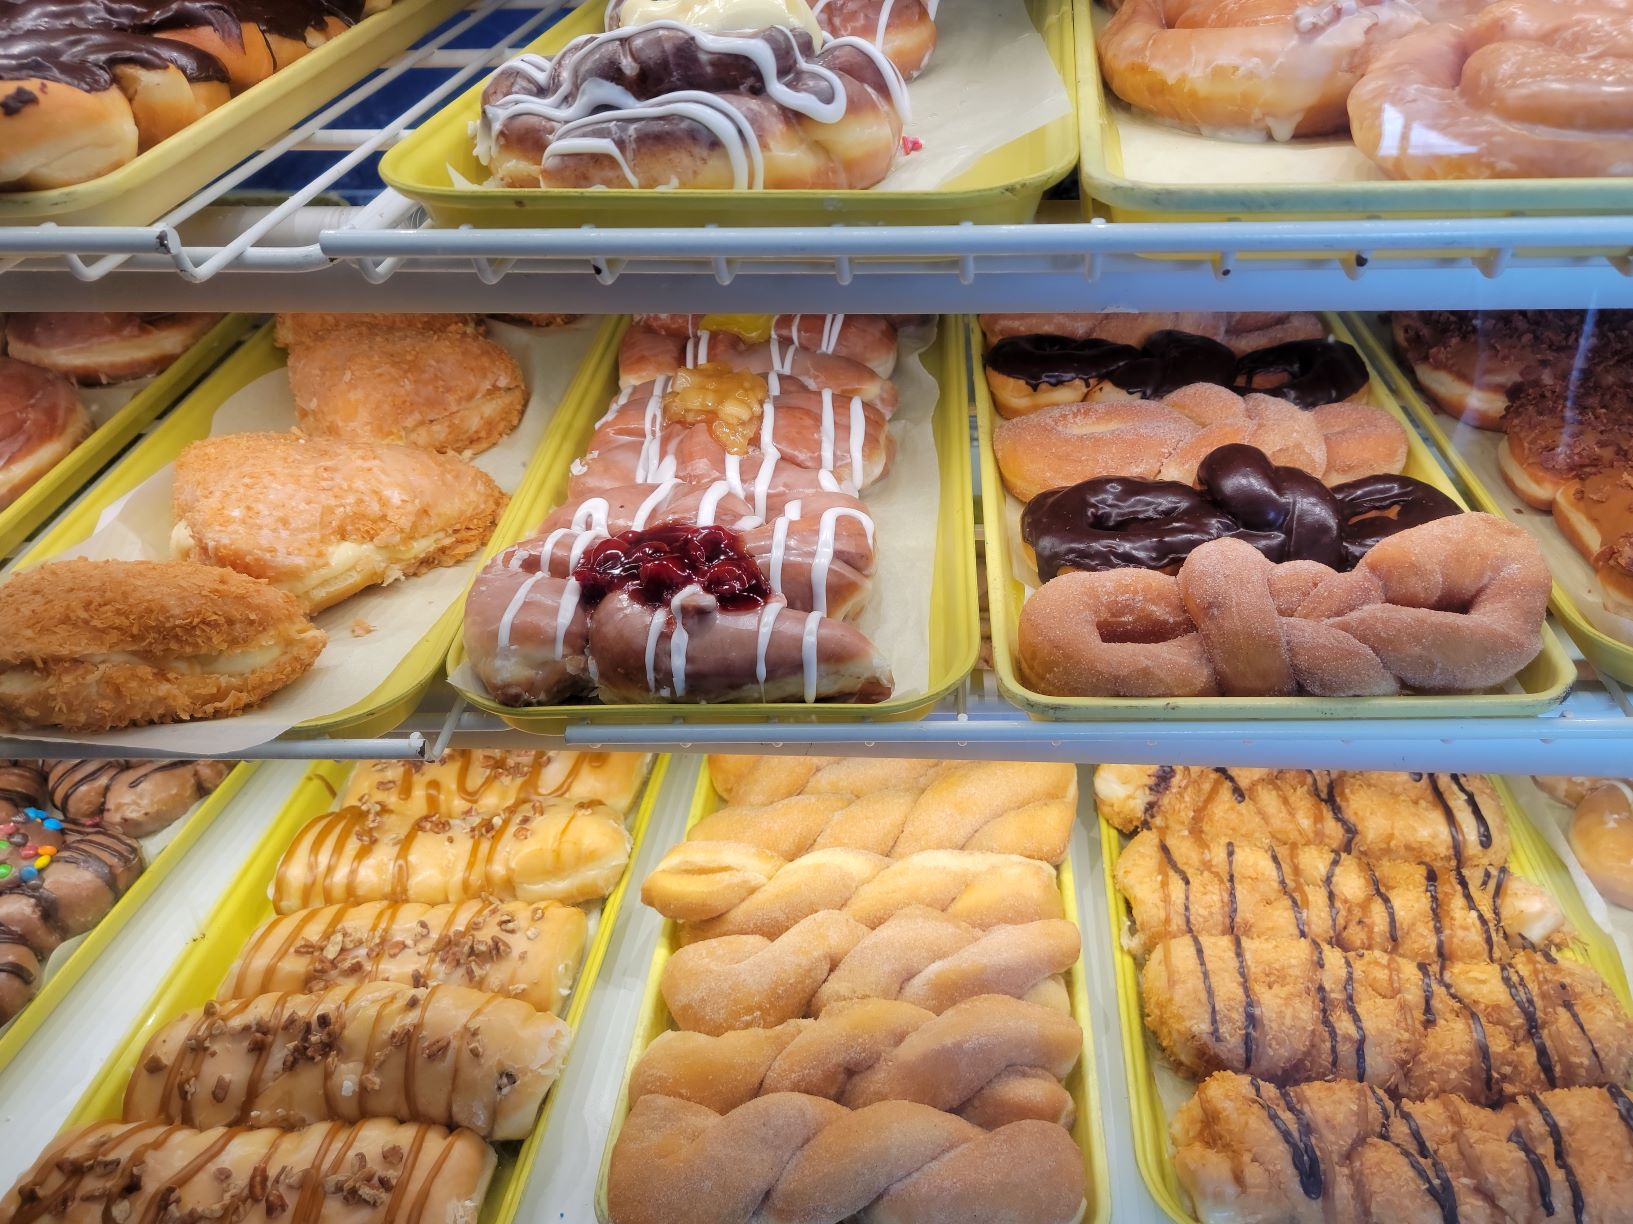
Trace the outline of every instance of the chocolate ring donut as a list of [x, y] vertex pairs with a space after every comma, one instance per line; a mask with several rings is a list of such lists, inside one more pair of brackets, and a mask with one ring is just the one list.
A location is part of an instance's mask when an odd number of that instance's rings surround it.
[[1062, 569], [1093, 571], [1122, 568], [1169, 569], [1178, 566], [1200, 543], [1239, 531], [1237, 522], [1211, 504], [1204, 495], [1179, 482], [1109, 476], [1042, 493], [1026, 505], [1021, 518], [1022, 535], [1035, 552], [1040, 579], [1047, 582]]
[[1333, 487], [1330, 491], [1340, 504], [1343, 514], [1341, 541], [1343, 563], [1335, 568], [1352, 569], [1368, 551], [1384, 539], [1401, 531], [1462, 512], [1461, 508], [1448, 496], [1429, 485], [1406, 476], [1382, 474], [1362, 478]]
[[1237, 360], [1234, 388], [1241, 394], [1256, 392], [1285, 399], [1304, 410], [1345, 400], [1369, 383], [1369, 376], [1365, 364], [1354, 348], [1340, 341], [1321, 339], [1292, 341], [1251, 352]]
[[1264, 452], [1243, 444], [1232, 444], [1213, 449], [1197, 467], [1198, 484], [1215, 505], [1243, 529], [1265, 536], [1264, 544], [1232, 531], [1256, 546], [1270, 561], [1312, 560], [1338, 568], [1342, 519], [1338, 499], [1319, 479], [1300, 469], [1272, 464]]

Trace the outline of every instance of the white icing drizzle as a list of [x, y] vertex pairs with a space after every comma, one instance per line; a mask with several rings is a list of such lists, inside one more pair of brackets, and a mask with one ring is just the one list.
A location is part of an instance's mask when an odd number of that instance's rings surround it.
[[546, 572], [542, 571], [532, 575], [518, 587], [501, 617], [498, 627], [497, 642], [500, 651], [511, 649], [511, 637], [513, 624], [533, 587], [539, 582], [549, 576]]
[[661, 479], [657, 475], [661, 457], [661, 439], [663, 427], [663, 397], [668, 385], [667, 377], [661, 377], [653, 382], [653, 389], [644, 410], [643, 421], [643, 442], [635, 473], [637, 483], [659, 483]]
[[[529, 115], [557, 125], [544, 156], [600, 155], [614, 157], [631, 186], [639, 186], [638, 178], [610, 138], [583, 135], [585, 126], [612, 120], [681, 116], [701, 125], [719, 142], [731, 164], [735, 190], [764, 188], [764, 153], [749, 121], [721, 95], [699, 90], [676, 90], [641, 100], [614, 82], [595, 77], [581, 82], [570, 63], [556, 89], [547, 95], [510, 93], [484, 105], [476, 133], [476, 154], [485, 164], [491, 161], [495, 139], [511, 119]], [[575, 38], [561, 54], [565, 55], [589, 41], [623, 41], [644, 30], [665, 28], [683, 31], [704, 51], [749, 59], [759, 72], [765, 96], [789, 110], [824, 124], [838, 123], [847, 110], [847, 97], [838, 73], [805, 56], [789, 30], [778, 26], [767, 32], [785, 39], [797, 73], [809, 73], [828, 84], [826, 99], [788, 84], [778, 76], [776, 51], [765, 38], [712, 33], [667, 20]], [[829, 46], [853, 45], [879, 69], [895, 110], [904, 122], [910, 117], [906, 89], [900, 74], [878, 48], [862, 38], [831, 39]], [[542, 89], [548, 84], [552, 61], [536, 55], [522, 55], [505, 65]]]
[[815, 702], [817, 683], [817, 640], [821, 625], [824, 618], [819, 612], [811, 611], [807, 616], [802, 639], [802, 662], [804, 685], [804, 702], [809, 703]]
[[853, 507], [833, 506], [824, 510], [820, 520], [817, 544], [811, 570], [812, 599], [815, 611], [821, 615], [828, 615], [827, 582], [828, 576], [835, 554], [838, 523], [841, 518], [850, 518], [862, 524], [870, 548], [874, 541], [874, 524], [871, 516]]
[[631, 530], [644, 530], [650, 516], [659, 505], [666, 502], [671, 493], [680, 482], [676, 479], [670, 478], [656, 485], [651, 493], [646, 497], [638, 508], [631, 524]]
[[[584, 553], [591, 544], [607, 536], [604, 531], [585, 530], [580, 532], [570, 548], [567, 570], [567, 582], [558, 608], [554, 642], [554, 658], [559, 660], [564, 657], [565, 635], [571, 624], [579, 603], [581, 592], [581, 583], [572, 576]], [[551, 548], [547, 545], [545, 552], [547, 558]]]
[[771, 588], [779, 594], [785, 591], [782, 571], [786, 553], [787, 539], [791, 523], [800, 520], [802, 512], [802, 500], [795, 500], [788, 503], [783, 514], [778, 517], [773, 526], [769, 580]]
[[686, 694], [686, 661], [689, 639], [682, 614], [685, 601], [695, 593], [712, 605], [715, 599], [695, 583], [683, 588], [673, 596], [669, 604], [669, 614], [674, 618], [674, 630], [671, 638], [670, 651], [671, 676], [673, 695], [678, 698]]
[[605, 535], [610, 533], [608, 516], [610, 509], [610, 503], [603, 497], [591, 497], [581, 503], [573, 516], [572, 525], [575, 530], [595, 530]]
[[[698, 526], [714, 526], [717, 517], [719, 504], [725, 495], [733, 491], [731, 484], [728, 480], [722, 479], [711, 483], [702, 495], [696, 512], [695, 521]], [[744, 531], [752, 529], [746, 522], [740, 522], [737, 526], [737, 530]], [[731, 455], [732, 460], [739, 457]]]
[[767, 676], [767, 653], [770, 638], [778, 617], [785, 605], [780, 599], [767, 600], [762, 608], [757, 629], [756, 674], [762, 700], [765, 698], [765, 683]]
[[861, 398], [853, 395], [850, 406], [850, 483], [859, 490], [864, 483], [863, 452], [863, 445], [865, 438], [865, 415]]
[[828, 354], [833, 354], [839, 341], [846, 315], [842, 313], [824, 316], [823, 329], [818, 351]]

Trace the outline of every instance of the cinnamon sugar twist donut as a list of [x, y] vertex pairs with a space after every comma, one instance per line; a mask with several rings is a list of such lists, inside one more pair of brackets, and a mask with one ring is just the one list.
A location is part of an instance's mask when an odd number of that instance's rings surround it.
[[1481, 179], [1527, 177], [1599, 177], [1633, 175], [1633, 5], [1625, 0], [1501, 0], [1465, 23], [1437, 24], [1415, 32], [1379, 54], [1348, 98], [1349, 121], [1356, 146], [1394, 179]]
[[1313, 561], [1271, 562], [1249, 544], [1233, 537], [1211, 540], [1193, 550], [1174, 578], [1153, 571], [1124, 569], [1062, 575], [1045, 584], [1024, 606], [1019, 623], [1018, 662], [1023, 681], [1040, 692], [1074, 696], [1354, 696], [1479, 690], [1503, 683], [1538, 655], [1551, 579], [1540, 551], [1524, 530], [1491, 515], [1465, 513], [1413, 527], [1381, 541], [1347, 574]]
[[761, 1219], [836, 1224], [853, 1217], [902, 1224], [963, 1224], [999, 1220], [1022, 1224], [1072, 1224], [1084, 1211], [1084, 1160], [1067, 1130], [1051, 1122], [1027, 1118], [989, 1132], [959, 1117], [910, 1101], [882, 1101], [854, 1111], [819, 1097], [783, 1091], [751, 1100], [725, 1114], [674, 1097], [650, 1094], [637, 1101], [624, 1122], [611, 1157], [608, 1192], [610, 1224], [744, 1224]]
[[576, 38], [553, 59], [528, 54], [504, 64], [484, 90], [476, 154], [493, 172], [493, 183], [511, 187], [724, 189], [865, 188], [885, 177], [895, 156], [909, 105], [902, 76], [878, 48], [856, 38], [833, 39], [815, 53], [809, 33], [780, 26], [748, 34], [715, 34], [668, 20]]

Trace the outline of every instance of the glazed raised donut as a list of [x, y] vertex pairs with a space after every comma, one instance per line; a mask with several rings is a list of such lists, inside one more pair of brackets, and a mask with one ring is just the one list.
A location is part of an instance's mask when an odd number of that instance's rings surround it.
[[1220, 538], [1200, 544], [1173, 577], [1144, 569], [1066, 573], [1046, 583], [1021, 609], [1017, 664], [1025, 683], [1042, 692], [1073, 696], [1157, 696], [1388, 695], [1407, 689], [1424, 692], [1464, 692], [1488, 688], [1512, 677], [1538, 654], [1551, 579], [1538, 548], [1524, 530], [1491, 515], [1458, 514], [1403, 531], [1377, 544], [1349, 574], [1307, 560], [1274, 564], [1242, 539]]
[[1419, 180], [1622, 176], [1633, 174], [1633, 109], [1627, 101], [1633, 89], [1633, 6], [1622, 0], [1501, 0], [1464, 23], [1435, 24], [1414, 33], [1380, 52], [1350, 95], [1347, 109], [1355, 145], [1391, 178]]
[[897, 152], [908, 105], [902, 76], [876, 47], [857, 39], [835, 39], [815, 53], [809, 33], [780, 27], [743, 35], [706, 33], [669, 20], [576, 38], [553, 59], [526, 54], [505, 64], [485, 88], [475, 150], [498, 186], [721, 189], [866, 188], [885, 177]]
[[1419, 11], [1405, 0], [1350, 0], [1310, 3], [1300, 0], [1127, 0], [1099, 34], [1100, 61], [1109, 87], [1125, 102], [1168, 122], [1235, 139], [1279, 140], [1341, 132], [1347, 123], [1345, 103], [1367, 60], [1379, 48], [1424, 23]]
[[1357, 401], [1329, 404], [1308, 411], [1259, 392], [1241, 396], [1224, 387], [1196, 382], [1155, 401], [1138, 400], [1062, 405], [997, 423], [992, 444], [1006, 488], [1024, 503], [1044, 491], [1099, 477], [1124, 476], [1194, 483], [1200, 461], [1221, 446], [1240, 442], [1263, 450], [1275, 464], [1300, 468], [1332, 484], [1370, 474], [1398, 472], [1406, 461], [1407, 443], [1404, 427], [1384, 409]]
[[14, 312], [5, 318], [5, 339], [8, 355], [36, 366], [62, 373], [81, 385], [103, 385], [156, 375], [189, 349], [221, 320], [222, 315], [203, 313], [58, 312], [42, 313]]
[[72, 384], [63, 376], [8, 357], [0, 357], [0, 508], [10, 505], [90, 435], [95, 424]]
[[1228, 345], [1208, 337], [1170, 330], [1156, 331], [1138, 347], [1101, 340], [1039, 335], [1008, 337], [995, 343], [985, 357], [987, 380], [1000, 415], [1008, 418], [1059, 404], [1124, 399], [1159, 399], [1189, 384], [1208, 383], [1285, 399], [1304, 409], [1345, 400], [1368, 388], [1369, 376], [1363, 361], [1350, 345], [1328, 340], [1291, 341], [1238, 356]]

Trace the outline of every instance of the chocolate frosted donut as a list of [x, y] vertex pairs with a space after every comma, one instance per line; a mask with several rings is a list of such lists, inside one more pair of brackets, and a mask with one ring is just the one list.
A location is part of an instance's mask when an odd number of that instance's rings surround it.
[[1369, 378], [1365, 364], [1357, 352], [1347, 344], [1332, 340], [1297, 340], [1254, 351], [1239, 358], [1236, 366], [1235, 389], [1244, 394], [1253, 391], [1286, 399], [1301, 408], [1309, 409], [1344, 400], [1368, 384]]
[[1407, 476], [1370, 476], [1328, 489], [1308, 473], [1274, 464], [1257, 448], [1238, 444], [1215, 448], [1197, 468], [1201, 491], [1177, 482], [1120, 477], [1100, 478], [1044, 492], [1027, 504], [1021, 516], [1022, 536], [1035, 553], [1039, 577], [1046, 582], [1063, 570], [1093, 571], [1123, 568], [1175, 570], [1199, 545], [1225, 536], [1246, 542], [1272, 561], [1314, 560], [1338, 570], [1351, 570], [1376, 543], [1400, 531], [1461, 512], [1455, 502], [1431, 486]]

